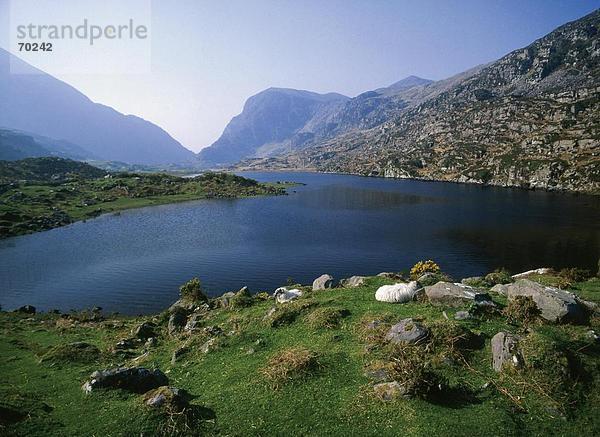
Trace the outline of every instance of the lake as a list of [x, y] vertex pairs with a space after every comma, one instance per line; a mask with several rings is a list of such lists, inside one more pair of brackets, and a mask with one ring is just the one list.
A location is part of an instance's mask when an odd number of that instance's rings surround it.
[[178, 298], [178, 285], [195, 276], [200, 278], [206, 291], [213, 296], [248, 286], [253, 291], [272, 291], [290, 279], [307, 284], [324, 272], [339, 279], [353, 275], [373, 275], [383, 271], [407, 270], [419, 259], [433, 259], [456, 279], [486, 273], [498, 267], [505, 267], [514, 272], [545, 266], [557, 267], [576, 266], [596, 270], [600, 249], [600, 197], [455, 184], [310, 173], [268, 173], [248, 172], [239, 174], [263, 181], [294, 181], [307, 184], [291, 188], [288, 196], [264, 197], [230, 200], [204, 200], [125, 211], [118, 215], [109, 215], [40, 233], [0, 240], [0, 304], [5, 311], [28, 303], [42, 310], [59, 309], [63, 311], [101, 306], [108, 312], [116, 311], [127, 314], [141, 314], [161, 311]]

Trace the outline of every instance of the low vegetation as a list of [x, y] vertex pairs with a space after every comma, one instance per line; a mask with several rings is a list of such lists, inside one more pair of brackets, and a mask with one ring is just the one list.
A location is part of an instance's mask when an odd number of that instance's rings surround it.
[[276, 195], [285, 193], [285, 184], [265, 184], [231, 174], [221, 173], [206, 173], [195, 177], [185, 178], [162, 173], [111, 173], [81, 162], [58, 158], [30, 158], [20, 161], [0, 161], [0, 238], [40, 231], [66, 225], [79, 220], [95, 217], [101, 214], [133, 208], [200, 199], [217, 198], [232, 198], [262, 195]]
[[[101, 314], [98, 310], [67, 314], [0, 312], [0, 435], [399, 435], [594, 435], [600, 430], [600, 346], [596, 333], [600, 326], [597, 314], [579, 324], [551, 324], [540, 317], [530, 299], [512, 299], [489, 291], [497, 310], [477, 314], [467, 303], [462, 307], [433, 306], [423, 299], [396, 305], [374, 300], [376, 288], [396, 281], [388, 277], [369, 277], [362, 286], [314, 291], [302, 286], [303, 296], [283, 305], [263, 293], [251, 294], [242, 289], [227, 305], [215, 298], [188, 313], [188, 323], [173, 331], [172, 311], [156, 316], [131, 317]], [[137, 366], [164, 371], [169, 385], [190, 394], [186, 400], [179, 399], [165, 386], [143, 395], [120, 389], [100, 388], [86, 395], [81, 387], [95, 370]], [[491, 339], [501, 330], [518, 336], [522, 361], [520, 366], [507, 366], [500, 372], [493, 371]], [[387, 337], [391, 326], [409, 318], [427, 331], [427, 335], [415, 343], [391, 343]], [[600, 302], [600, 277], [573, 283], [572, 290], [589, 302]], [[193, 280], [182, 286], [182, 294], [202, 299], [200, 281]], [[560, 271], [530, 276], [547, 284], [560, 277]], [[154, 409], [146, 403], [162, 393], [166, 406]], [[454, 316], [467, 310], [471, 316], [455, 320]]]

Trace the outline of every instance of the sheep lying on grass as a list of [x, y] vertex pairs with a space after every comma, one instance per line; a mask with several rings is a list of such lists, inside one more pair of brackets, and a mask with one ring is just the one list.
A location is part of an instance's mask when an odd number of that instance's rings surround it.
[[385, 285], [380, 287], [376, 292], [375, 297], [377, 301], [396, 303], [404, 303], [413, 300], [419, 289], [418, 283], [415, 280], [408, 283], [399, 283], [391, 285]]
[[278, 303], [285, 303], [295, 299], [302, 296], [302, 291], [297, 289], [288, 290], [284, 287], [279, 287], [281, 288], [276, 289], [273, 295]]

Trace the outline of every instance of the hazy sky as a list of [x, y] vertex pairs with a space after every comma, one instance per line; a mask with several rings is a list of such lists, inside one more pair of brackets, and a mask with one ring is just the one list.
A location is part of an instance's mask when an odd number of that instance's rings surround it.
[[[320, 92], [337, 92], [351, 96], [386, 85], [412, 74], [431, 79], [442, 79], [481, 63], [489, 62], [544, 35], [563, 23], [576, 19], [600, 7], [600, 0], [504, 0], [500, 1], [482, 0], [395, 0], [211, 0], [154, 0], [151, 5], [151, 71], [139, 74], [65, 74], [60, 71], [46, 71], [74, 86], [93, 100], [113, 107], [121, 112], [135, 114], [158, 124], [190, 149], [197, 151], [215, 140], [232, 117], [240, 112], [247, 97], [271, 86], [305, 89]], [[0, 0], [0, 45], [17, 55], [8, 35], [8, 0]]]

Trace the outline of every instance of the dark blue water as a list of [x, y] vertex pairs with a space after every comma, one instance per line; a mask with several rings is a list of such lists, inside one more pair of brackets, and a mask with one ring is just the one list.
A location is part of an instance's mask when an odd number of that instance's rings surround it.
[[324, 272], [340, 278], [356, 274], [371, 275], [383, 271], [407, 270], [419, 259], [433, 259], [456, 278], [484, 273], [501, 266], [516, 272], [540, 266], [596, 268], [600, 245], [600, 198], [454, 184], [391, 180], [350, 176], [301, 173], [245, 173], [250, 177], [265, 181], [285, 180], [303, 182], [307, 185], [293, 188], [290, 195], [233, 200], [206, 200], [127, 211], [49, 231], [0, 241], [0, 303], [5, 310], [29, 303], [43, 310], [58, 308], [64, 311], [101, 305], [105, 310], [133, 314], [160, 311], [176, 299], [179, 285], [194, 276], [200, 277], [206, 289], [212, 296], [247, 285], [254, 291], [271, 290], [291, 279], [307, 284]]

